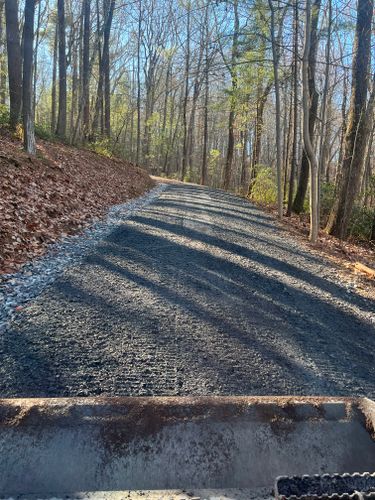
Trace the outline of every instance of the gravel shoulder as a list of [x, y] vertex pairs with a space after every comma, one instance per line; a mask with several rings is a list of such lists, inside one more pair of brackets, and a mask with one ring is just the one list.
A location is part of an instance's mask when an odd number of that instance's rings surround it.
[[0, 336], [0, 397], [80, 396], [91, 395], [287, 395], [364, 395], [375, 398], [375, 303], [358, 295], [341, 281], [335, 265], [299, 246], [273, 218], [247, 202], [224, 192], [192, 185], [170, 184], [160, 196], [125, 220], [119, 220], [80, 261], [66, 269], [42, 293], [19, 312]]

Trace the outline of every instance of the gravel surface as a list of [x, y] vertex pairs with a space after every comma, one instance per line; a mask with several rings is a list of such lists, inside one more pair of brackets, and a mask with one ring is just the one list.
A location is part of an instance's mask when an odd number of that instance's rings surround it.
[[33, 301], [17, 313], [0, 338], [0, 396], [6, 397], [102, 395], [187, 395], [212, 394], [283, 395], [287, 394], [360, 395], [375, 397], [375, 304], [361, 297], [339, 281], [337, 269], [322, 258], [302, 248], [269, 216], [245, 201], [220, 191], [189, 185], [171, 185], [152, 203], [127, 220], [115, 224], [78, 264], [70, 266]]
[[68, 265], [81, 260], [98, 242], [108, 235], [126, 219], [130, 217], [158, 197], [167, 185], [160, 184], [145, 195], [123, 204], [112, 207], [109, 211], [107, 217], [92, 224], [84, 232], [74, 236], [67, 236], [63, 242], [51, 246], [49, 251], [44, 257], [24, 265], [21, 272], [12, 274], [0, 275], [0, 335], [4, 330], [10, 321], [21, 307], [37, 296], [62, 273]]

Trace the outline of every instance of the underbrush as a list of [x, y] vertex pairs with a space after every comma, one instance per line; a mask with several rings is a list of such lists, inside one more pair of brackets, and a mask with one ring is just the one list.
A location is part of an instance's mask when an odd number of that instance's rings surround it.
[[375, 209], [371, 209], [366, 207], [362, 207], [356, 206], [353, 211], [350, 223], [349, 230], [349, 236], [354, 239], [358, 240], [367, 241], [371, 240], [372, 229], [372, 225], [374, 220], [375, 214]]
[[113, 154], [110, 139], [106, 138], [102, 138], [104, 139], [98, 139], [94, 142], [89, 142], [87, 148], [90, 150], [101, 156], [103, 156], [109, 158], [113, 158]]
[[277, 188], [276, 177], [275, 173], [273, 169], [267, 166], [259, 165], [257, 168], [256, 176], [252, 184], [250, 199], [256, 203], [263, 205], [272, 205], [276, 204], [277, 200]]
[[51, 132], [50, 127], [47, 127], [43, 124], [35, 124], [35, 134], [37, 138], [45, 140], [51, 142], [57, 141], [57, 139], [56, 135]]
[[[277, 202], [277, 189], [276, 172], [272, 168], [262, 165], [257, 168], [257, 174], [253, 182], [252, 186], [250, 199], [256, 203], [267, 206], [275, 206]], [[357, 203], [353, 210], [349, 228], [349, 237], [354, 240], [370, 242], [372, 231], [372, 227], [375, 216], [375, 208], [364, 207]], [[321, 186], [320, 203], [321, 227], [324, 228], [326, 224], [335, 199], [335, 184], [323, 182]], [[304, 204], [304, 214], [309, 214], [309, 199], [307, 195]]]
[[1, 128], [10, 126], [9, 125], [10, 117], [8, 106], [4, 105], [0, 105], [0, 126]]

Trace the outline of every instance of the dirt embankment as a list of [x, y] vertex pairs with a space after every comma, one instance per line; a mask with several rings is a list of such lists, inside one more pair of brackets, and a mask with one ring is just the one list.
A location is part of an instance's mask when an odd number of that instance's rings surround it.
[[5, 132], [1, 132], [0, 139], [0, 274], [12, 272], [26, 261], [43, 254], [49, 244], [68, 234], [73, 234], [104, 213], [109, 206], [122, 203], [139, 196], [153, 187], [155, 183], [145, 171], [126, 161], [100, 156], [90, 151], [75, 148], [59, 143], [50, 143], [39, 139], [37, 157], [31, 157], [23, 152], [22, 143]]

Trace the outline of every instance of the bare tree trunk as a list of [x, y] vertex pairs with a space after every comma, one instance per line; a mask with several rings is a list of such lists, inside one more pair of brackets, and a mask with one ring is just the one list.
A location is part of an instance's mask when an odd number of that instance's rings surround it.
[[138, 8], [139, 8], [138, 26], [137, 39], [137, 140], [136, 155], [136, 159], [137, 165], [140, 161], [141, 141], [141, 44], [142, 22], [142, 5], [141, 0], [139, 0]]
[[166, 135], [167, 129], [167, 123], [168, 105], [170, 90], [170, 86], [172, 78], [172, 59], [170, 56], [168, 62], [165, 80], [165, 93], [164, 98], [163, 115], [162, 130], [161, 134], [162, 144], [160, 150], [159, 161], [161, 165], [161, 161], [165, 156], [165, 150], [167, 146], [167, 139]]
[[365, 160], [364, 164], [365, 164], [363, 179], [362, 178], [361, 192], [360, 190], [362, 201], [365, 207], [367, 207], [367, 195], [369, 187], [371, 176], [371, 168], [373, 149], [373, 145], [375, 129], [374, 124], [374, 120], [372, 117], [372, 128], [366, 150]]
[[5, 106], [6, 100], [6, 70], [5, 66], [6, 56], [5, 50], [4, 31], [4, 10], [5, 0], [1, 0], [0, 3], [0, 104]]
[[240, 186], [240, 194], [242, 195], [246, 194], [246, 190], [245, 186], [247, 174], [248, 156], [247, 156], [248, 134], [248, 128], [246, 127], [244, 131], [243, 130], [241, 134], [242, 142], [242, 156], [241, 163]]
[[66, 49], [65, 20], [65, 0], [58, 0], [58, 7], [59, 49], [59, 91], [58, 114], [56, 134], [63, 139], [66, 137], [67, 113], [67, 72]]
[[209, 41], [208, 18], [208, 4], [205, 10], [205, 28], [206, 32], [205, 49], [205, 68], [204, 72], [205, 82], [204, 107], [204, 120], [203, 143], [202, 159], [201, 176], [201, 184], [204, 185], [207, 183], [207, 174], [208, 140], [208, 117], [209, 95], [209, 56], [208, 45]]
[[135, 78], [135, 60], [133, 57], [132, 66], [131, 91], [131, 100], [130, 131], [130, 157], [133, 162], [134, 162], [134, 119], [135, 111], [134, 100]]
[[187, 163], [188, 139], [188, 123], [187, 110], [189, 94], [189, 84], [190, 62], [190, 31], [191, 11], [191, 7], [189, 2], [187, 5], [187, 14], [186, 37], [186, 45], [185, 68], [185, 91], [183, 103], [183, 152], [181, 174], [181, 180], [183, 181], [186, 175]]
[[288, 202], [286, 215], [290, 217], [292, 210], [295, 178], [297, 170], [298, 156], [298, 31], [299, 27], [298, 0], [295, 0], [294, 27], [294, 50], [293, 73], [293, 90], [294, 94], [293, 96], [294, 100], [293, 105], [293, 145], [292, 158], [289, 183]]
[[102, 69], [102, 55], [101, 38], [100, 31], [101, 33], [100, 19], [99, 0], [96, 0], [96, 16], [97, 26], [98, 48], [98, 52], [99, 74], [97, 92], [96, 98], [94, 115], [92, 125], [92, 133], [91, 140], [95, 141], [99, 130], [99, 124], [103, 109], [103, 85], [104, 77]]
[[[173, 132], [173, 125], [175, 114], [175, 109], [176, 105], [175, 104], [176, 99], [175, 92], [172, 96], [171, 108], [170, 112], [169, 127], [169, 137], [163, 165], [163, 172], [165, 172], [167, 176], [170, 174], [169, 155], [173, 147], [177, 133], [178, 126], [180, 119], [180, 113], [179, 113], [176, 126]], [[181, 112], [181, 107], [179, 111]]]
[[224, 169], [222, 188], [225, 189], [229, 189], [231, 180], [235, 141], [234, 134], [234, 128], [236, 113], [236, 95], [238, 82], [237, 81], [237, 72], [236, 63], [238, 56], [239, 28], [240, 25], [238, 7], [238, 0], [233, 0], [234, 18], [234, 26], [232, 44], [232, 51], [230, 68], [231, 78], [231, 86], [230, 107], [228, 129], [228, 143], [226, 159]]
[[84, 0], [83, 7], [83, 43], [82, 72], [82, 106], [83, 110], [82, 117], [82, 122], [83, 130], [82, 132], [83, 140], [86, 141], [88, 137], [90, 124], [90, 40], [91, 18], [91, 0]]
[[338, 183], [338, 177], [342, 162], [344, 151], [344, 144], [345, 136], [347, 125], [347, 108], [348, 86], [348, 77], [347, 72], [344, 68], [343, 89], [343, 96], [341, 108], [341, 119], [342, 127], [341, 125], [340, 146], [339, 155], [337, 168], [336, 172], [335, 181], [336, 187]]
[[33, 111], [35, 115], [36, 105], [36, 97], [38, 69], [38, 54], [40, 34], [41, 22], [41, 6], [42, 2], [40, 1], [39, 0], [38, 9], [37, 19], [36, 36], [36, 40], [34, 53], [34, 57], [33, 86]]
[[310, 239], [314, 244], [317, 241], [319, 229], [318, 196], [318, 164], [315, 155], [310, 133], [310, 101], [309, 68], [309, 57], [311, 50], [311, 35], [312, 31], [311, 12], [311, 4], [310, 0], [306, 0], [305, 42], [302, 67], [303, 83], [303, 135], [305, 151], [310, 167]]
[[325, 67], [324, 82], [324, 86], [322, 98], [321, 111], [321, 129], [320, 133], [319, 156], [319, 173], [321, 177], [324, 172], [324, 143], [326, 132], [326, 117], [327, 101], [329, 86], [329, 76], [330, 60], [331, 44], [332, 22], [332, 0], [328, 0], [328, 20], [327, 33], [326, 56]]
[[248, 191], [247, 196], [250, 197], [252, 192], [252, 190], [257, 174], [257, 168], [259, 164], [261, 155], [261, 150], [262, 138], [264, 122], [264, 110], [267, 99], [273, 85], [273, 81], [269, 81], [264, 90], [262, 90], [262, 94], [258, 96], [257, 103], [254, 137], [254, 142], [252, 156], [250, 177]]
[[20, 37], [18, 17], [18, 0], [5, 0], [6, 26], [7, 47], [8, 59], [8, 73], [9, 85], [10, 107], [10, 124], [11, 128], [15, 129], [20, 120], [22, 101], [22, 59]]
[[51, 108], [51, 132], [54, 133], [56, 132], [56, 100], [57, 66], [58, 42], [58, 28], [57, 23], [55, 29], [54, 43], [53, 60], [52, 83], [52, 90], [51, 101], [52, 99]]
[[35, 156], [36, 150], [34, 127], [33, 98], [33, 54], [34, 32], [35, 0], [26, 0], [25, 5], [24, 39], [23, 52], [23, 101], [22, 105], [23, 113], [24, 141], [24, 149], [30, 154]]
[[282, 219], [283, 213], [283, 203], [282, 180], [282, 158], [281, 135], [281, 112], [280, 93], [279, 70], [279, 47], [278, 47], [275, 33], [276, 29], [275, 24], [275, 11], [271, 0], [269, 0], [269, 6], [271, 13], [271, 36], [272, 42], [273, 62], [275, 86], [276, 110], [276, 131], [275, 129], [276, 137], [276, 155], [277, 177], [277, 189], [278, 211], [278, 217]]
[[363, 173], [365, 150], [371, 127], [369, 123], [372, 119], [372, 111], [375, 89], [375, 76], [374, 74], [373, 88], [369, 103], [366, 108], [368, 79], [368, 70], [370, 61], [372, 17], [374, 4], [373, 0], [359, 0], [358, 5], [356, 32], [353, 51], [353, 72], [352, 93], [347, 127], [344, 144], [343, 164], [339, 178], [338, 195], [330, 215], [326, 229], [329, 233], [344, 239], [347, 235], [348, 227], [355, 199], [358, 193]]
[[324, 77], [324, 85], [322, 98], [320, 122], [321, 122], [319, 145], [318, 177], [318, 194], [319, 212], [320, 214], [321, 185], [325, 170], [325, 149], [327, 134], [327, 104], [329, 85], [330, 54], [331, 50], [332, 15], [332, 0], [328, 0], [328, 19], [327, 34], [325, 70]]
[[[310, 96], [309, 100], [310, 104], [309, 115], [310, 143], [314, 144], [313, 140], [318, 108], [318, 94], [316, 90], [315, 80], [316, 62], [318, 43], [318, 24], [321, 0], [314, 0], [311, 8], [311, 24], [310, 47], [310, 51], [308, 57], [309, 83], [309, 88]], [[300, 213], [303, 211], [304, 203], [307, 191], [309, 176], [309, 168], [310, 170], [309, 160], [306, 151], [304, 150], [302, 155], [301, 168], [297, 190], [293, 205], [293, 212]]]
[[283, 162], [283, 170], [284, 180], [283, 193], [285, 202], [287, 201], [286, 196], [288, 188], [288, 179], [290, 160], [290, 152], [294, 126], [293, 121], [293, 98], [292, 85], [291, 85], [289, 95], [290, 100], [289, 105], [289, 111], [288, 109], [288, 105], [287, 98], [289, 89], [287, 85], [284, 90], [284, 120], [285, 122], [284, 127]]
[[80, 118], [79, 93], [79, 80], [78, 71], [81, 40], [82, 28], [82, 20], [80, 23], [79, 35], [79, 40], [74, 40], [72, 48], [72, 79], [71, 98], [70, 121], [69, 129], [70, 131], [70, 143], [73, 144], [76, 142], [76, 138], [78, 130]]
[[104, 77], [104, 132], [107, 138], [110, 138], [111, 134], [111, 116], [110, 83], [110, 59], [109, 46], [110, 38], [113, 16], [115, 5], [115, 0], [106, 0], [107, 2], [110, 1], [106, 15], [106, 20], [104, 32], [103, 37], [103, 56], [102, 61]]

